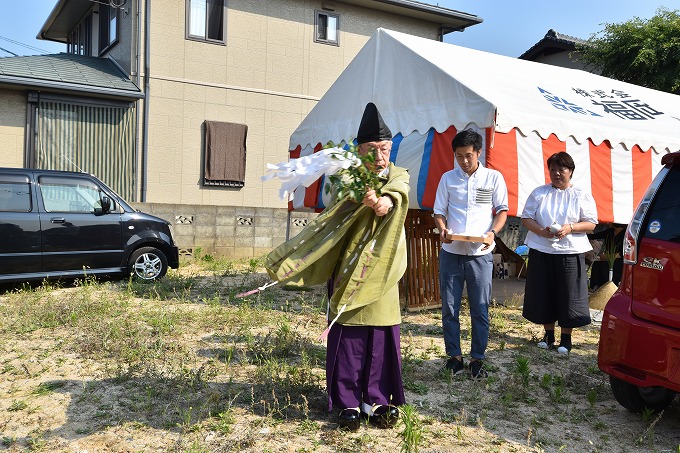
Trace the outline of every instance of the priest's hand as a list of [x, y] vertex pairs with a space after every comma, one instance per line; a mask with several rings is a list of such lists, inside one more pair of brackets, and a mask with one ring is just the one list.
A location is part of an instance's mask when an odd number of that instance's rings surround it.
[[383, 216], [390, 212], [394, 205], [392, 199], [388, 196], [384, 196], [378, 197], [375, 191], [371, 189], [372, 190], [367, 191], [366, 195], [361, 203], [373, 209], [377, 216]]
[[375, 191], [376, 190], [371, 189], [366, 192], [366, 194], [362, 200], [362, 204], [369, 207], [373, 208], [378, 202], [378, 197]]

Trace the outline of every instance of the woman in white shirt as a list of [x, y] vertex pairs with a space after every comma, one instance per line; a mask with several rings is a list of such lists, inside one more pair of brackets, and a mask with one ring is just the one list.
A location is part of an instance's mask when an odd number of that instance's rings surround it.
[[[549, 157], [547, 161], [551, 183], [535, 188], [528, 197], [522, 215], [522, 224], [529, 230], [526, 240], [529, 251], [529, 262], [526, 281], [523, 314], [527, 320], [544, 326], [545, 333], [538, 346], [545, 349], [557, 349], [558, 353], [567, 355], [572, 347], [571, 337], [572, 329], [588, 325], [591, 321], [588, 301], [587, 276], [587, 267], [585, 263], [585, 253], [592, 250], [587, 234], [593, 231], [597, 222], [597, 211], [595, 202], [591, 194], [570, 184], [575, 167], [572, 157], [567, 152], [558, 152]], [[561, 333], [559, 346], [555, 344], [555, 322], [559, 323]]]

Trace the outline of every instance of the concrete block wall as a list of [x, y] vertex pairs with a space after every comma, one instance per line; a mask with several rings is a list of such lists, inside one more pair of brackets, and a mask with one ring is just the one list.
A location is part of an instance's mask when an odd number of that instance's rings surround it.
[[[223, 258], [248, 258], [262, 256], [285, 241], [289, 215], [288, 209], [201, 205], [150, 203], [132, 203], [135, 208], [164, 219], [172, 224], [174, 237], [182, 256], [195, 256], [200, 248], [201, 253]], [[295, 211], [290, 213], [290, 226], [289, 237], [293, 237], [299, 233], [309, 221], [316, 217], [316, 213]]]

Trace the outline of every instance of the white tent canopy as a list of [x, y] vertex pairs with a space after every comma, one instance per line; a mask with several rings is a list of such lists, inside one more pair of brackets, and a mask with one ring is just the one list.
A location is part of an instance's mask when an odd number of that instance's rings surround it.
[[535, 132], [544, 140], [554, 133], [561, 142], [570, 137], [578, 144], [590, 139], [596, 146], [606, 140], [613, 146], [621, 145], [629, 150], [637, 144], [644, 152], [653, 147], [657, 153], [677, 151], [680, 147], [680, 97], [603, 77], [588, 72], [521, 60], [474, 50], [384, 29], [378, 29], [337, 80], [291, 136], [290, 150], [300, 145], [302, 149], [332, 140], [336, 143], [355, 137], [364, 105], [370, 101], [374, 102], [394, 134], [408, 135], [415, 130], [424, 135], [431, 127], [441, 133], [452, 125], [459, 130], [470, 124], [504, 133], [517, 129], [524, 137]]
[[[653, 177], [661, 167], [661, 154], [680, 150], [680, 96], [628, 84], [586, 72], [501, 56], [379, 28], [294, 132], [290, 140], [291, 158], [308, 155], [329, 141], [340, 143], [355, 138], [366, 102], [374, 102], [395, 136], [391, 158], [397, 165], [408, 168], [411, 176], [410, 207], [418, 209], [432, 209], [437, 184], [442, 174], [455, 166], [449, 143], [457, 131], [470, 126], [480, 129], [485, 140], [482, 159], [485, 165], [501, 171], [508, 186], [510, 215], [521, 215], [527, 196], [536, 187], [550, 181], [544, 167], [547, 156], [563, 150], [573, 155], [577, 167], [573, 179], [574, 184], [590, 190], [596, 202], [600, 221], [627, 223]], [[323, 190], [318, 186], [296, 190], [293, 208], [324, 206]]]

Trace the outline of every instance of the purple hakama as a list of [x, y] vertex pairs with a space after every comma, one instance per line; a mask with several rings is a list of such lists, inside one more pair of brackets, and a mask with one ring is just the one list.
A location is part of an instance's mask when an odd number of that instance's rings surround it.
[[326, 361], [327, 387], [329, 398], [329, 410], [361, 407], [364, 402], [370, 406], [375, 404], [384, 405], [404, 405], [405, 401], [401, 372], [400, 325], [388, 326], [344, 326], [336, 323], [332, 326], [328, 336], [327, 356]]

